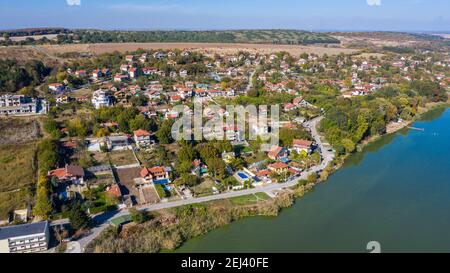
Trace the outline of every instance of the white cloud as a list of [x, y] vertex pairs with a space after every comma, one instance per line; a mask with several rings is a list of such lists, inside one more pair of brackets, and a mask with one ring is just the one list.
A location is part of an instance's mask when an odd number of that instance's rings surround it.
[[80, 6], [81, 4], [81, 0], [66, 0], [67, 4], [70, 6]]
[[381, 0], [366, 0], [368, 5], [371, 6], [381, 6], [382, 2], [381, 4]]

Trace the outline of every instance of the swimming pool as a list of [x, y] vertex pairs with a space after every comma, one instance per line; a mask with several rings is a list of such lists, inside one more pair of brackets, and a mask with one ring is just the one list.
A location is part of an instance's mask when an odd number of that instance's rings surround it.
[[157, 185], [165, 185], [169, 184], [170, 181], [167, 179], [160, 179], [162, 180], [158, 180], [154, 181], [154, 184]]
[[238, 172], [237, 174], [241, 179], [245, 180], [250, 178], [246, 173], [242, 172]]

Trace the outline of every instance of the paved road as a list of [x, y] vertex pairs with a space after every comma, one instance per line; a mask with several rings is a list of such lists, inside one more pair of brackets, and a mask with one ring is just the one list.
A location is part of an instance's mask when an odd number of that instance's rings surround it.
[[[186, 199], [172, 202], [161, 203], [143, 206], [138, 208], [139, 210], [148, 212], [158, 210], [182, 206], [191, 204], [202, 203], [217, 200], [224, 199], [258, 193], [261, 192], [268, 192], [276, 190], [280, 190], [294, 186], [301, 180], [306, 179], [312, 173], [322, 171], [334, 158], [334, 153], [327, 150], [324, 146], [316, 128], [322, 117], [318, 117], [303, 124], [303, 126], [310, 131], [318, 146], [323, 159], [320, 165], [312, 167], [312, 168], [302, 173], [300, 177], [292, 178], [284, 183], [269, 184], [264, 186], [239, 191], [227, 192], [216, 195], [203, 197]], [[93, 221], [95, 225], [91, 230], [89, 234], [78, 241], [80, 245], [80, 249], [84, 252], [85, 247], [103, 231], [109, 226], [109, 221], [113, 218], [128, 214], [128, 209], [116, 212], [109, 212], [94, 216]], [[68, 224], [68, 220], [67, 219], [52, 221], [52, 225]]]
[[253, 70], [249, 76], [249, 83], [245, 89], [245, 94], [247, 94], [249, 90], [253, 87], [253, 78], [256, 72], [256, 69], [254, 72]]

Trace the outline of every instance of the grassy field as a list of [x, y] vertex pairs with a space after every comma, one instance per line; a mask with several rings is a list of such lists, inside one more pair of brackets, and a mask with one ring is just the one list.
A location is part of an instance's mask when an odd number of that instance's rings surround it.
[[31, 189], [35, 183], [35, 163], [34, 158], [36, 146], [35, 144], [28, 144], [26, 145], [4, 145], [0, 146], [0, 219], [4, 219], [11, 210], [24, 208], [26, 204], [32, 200]]
[[248, 195], [231, 198], [230, 201], [233, 205], [250, 205], [255, 204], [261, 201], [265, 201], [270, 199], [270, 197], [265, 193], [261, 193], [263, 192], [259, 193]]

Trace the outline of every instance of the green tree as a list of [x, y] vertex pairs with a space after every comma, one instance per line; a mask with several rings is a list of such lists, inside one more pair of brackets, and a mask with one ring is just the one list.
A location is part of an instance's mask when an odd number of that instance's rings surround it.
[[346, 153], [350, 153], [354, 152], [356, 148], [355, 143], [351, 140], [347, 138], [344, 138], [341, 142], [345, 149]]
[[211, 158], [206, 162], [211, 175], [219, 179], [223, 179], [225, 178], [226, 170], [226, 165], [221, 158]]
[[85, 228], [88, 227], [88, 226], [90, 222], [90, 218], [87, 214], [82, 208], [80, 204], [77, 202], [72, 205], [72, 206], [69, 212], [69, 220], [72, 227], [76, 230], [80, 230]]
[[129, 210], [131, 217], [132, 221], [135, 223], [140, 224], [144, 223], [147, 219], [146, 215], [142, 212], [137, 210], [136, 208], [132, 208]]
[[165, 120], [160, 129], [155, 134], [160, 144], [168, 144], [173, 142], [172, 135], [172, 122], [168, 120]]
[[313, 184], [317, 183], [319, 177], [317, 173], [313, 172], [314, 173], [309, 174], [307, 178], [308, 183]]

